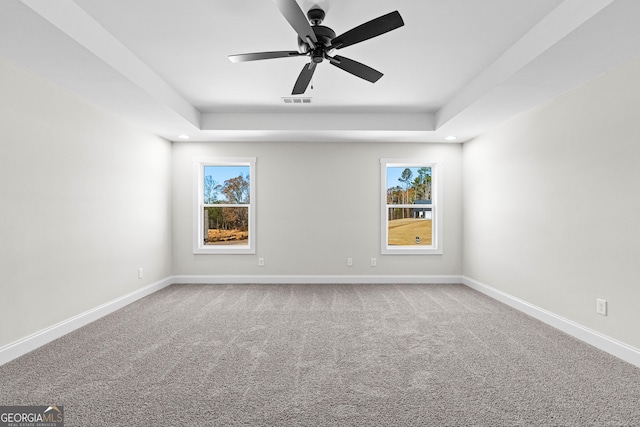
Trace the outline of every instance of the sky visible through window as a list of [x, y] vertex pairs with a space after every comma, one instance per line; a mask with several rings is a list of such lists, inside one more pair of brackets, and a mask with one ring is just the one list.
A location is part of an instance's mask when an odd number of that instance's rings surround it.
[[[397, 167], [393, 166], [389, 166], [387, 169], [387, 178], [386, 187], [387, 189], [396, 187], [397, 186], [403, 187], [403, 183], [398, 179], [401, 178], [403, 172], [407, 167]], [[407, 168], [411, 170], [412, 174], [412, 180], [419, 176], [418, 171], [421, 167], [409, 167]], [[429, 166], [428, 170], [427, 175], [431, 177], [431, 169]]]
[[204, 166], [204, 173], [205, 177], [210, 175], [217, 184], [224, 185], [225, 181], [239, 176], [248, 177], [250, 172], [250, 167], [244, 165], [240, 166]]

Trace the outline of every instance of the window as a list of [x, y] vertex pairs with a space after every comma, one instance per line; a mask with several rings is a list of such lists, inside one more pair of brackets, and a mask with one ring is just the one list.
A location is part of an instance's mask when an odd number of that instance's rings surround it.
[[439, 203], [440, 191], [440, 177], [442, 166], [441, 162], [431, 161], [392, 159], [381, 159], [381, 172], [382, 184], [381, 205], [382, 241], [381, 254], [442, 254], [442, 209]]
[[194, 190], [194, 235], [193, 250], [195, 254], [255, 254], [255, 158], [199, 158], [194, 160]]

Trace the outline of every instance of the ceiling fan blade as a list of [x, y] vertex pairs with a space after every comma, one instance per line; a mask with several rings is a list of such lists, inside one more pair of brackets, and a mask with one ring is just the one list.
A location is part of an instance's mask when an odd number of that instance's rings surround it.
[[329, 58], [331, 64], [354, 75], [370, 82], [374, 83], [381, 78], [384, 74], [370, 67], [358, 62], [342, 56], [337, 55]]
[[251, 53], [231, 55], [228, 56], [230, 61], [235, 63], [251, 61], [269, 59], [289, 57], [302, 56], [307, 55], [296, 51], [274, 51], [272, 52], [265, 52]]
[[302, 40], [307, 42], [312, 41], [310, 44], [316, 44], [317, 40], [316, 36], [307, 19], [307, 18], [295, 0], [274, 0], [274, 2], [284, 17], [294, 29]]
[[340, 49], [380, 35], [398, 28], [404, 25], [404, 21], [397, 10], [388, 14], [384, 15], [360, 25], [338, 36], [331, 41], [331, 47], [333, 48]]
[[315, 70], [317, 64], [314, 62], [309, 63], [305, 65], [300, 73], [292, 91], [292, 95], [296, 95], [303, 94], [308, 86], [311, 80]]

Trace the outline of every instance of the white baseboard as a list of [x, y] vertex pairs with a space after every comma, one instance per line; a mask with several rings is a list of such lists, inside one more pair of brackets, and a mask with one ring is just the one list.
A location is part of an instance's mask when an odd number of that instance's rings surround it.
[[427, 275], [259, 275], [177, 275], [172, 277], [174, 284], [276, 284], [280, 283], [293, 284], [299, 283], [303, 284], [338, 283], [364, 284], [369, 283], [387, 284], [392, 283], [418, 283], [433, 284], [437, 283], [448, 284], [457, 284], [462, 283], [462, 276], [454, 275], [441, 275], [437, 276]]
[[248, 284], [307, 283], [311, 284], [326, 283], [351, 283], [356, 284], [377, 283], [381, 284], [392, 283], [421, 283], [430, 284], [435, 283], [452, 284], [461, 283], [533, 317], [636, 366], [640, 367], [640, 350], [515, 297], [466, 276], [446, 275], [437, 276], [423, 275], [389, 275], [385, 276], [353, 275], [267, 275], [263, 276], [245, 275], [228, 275], [224, 276], [204, 275], [179, 275], [168, 277], [54, 325], [10, 344], [0, 347], [0, 365], [8, 362], [125, 306], [172, 284]]
[[469, 287], [510, 306], [560, 330], [574, 337], [636, 366], [640, 368], [640, 350], [567, 319], [489, 286], [485, 284], [465, 276], [462, 276], [462, 283]]
[[172, 277], [168, 277], [159, 281], [144, 287], [92, 309], [65, 320], [33, 334], [14, 342], [0, 348], [0, 365], [4, 364], [60, 337], [92, 322], [125, 306], [131, 303], [155, 292], [173, 283]]

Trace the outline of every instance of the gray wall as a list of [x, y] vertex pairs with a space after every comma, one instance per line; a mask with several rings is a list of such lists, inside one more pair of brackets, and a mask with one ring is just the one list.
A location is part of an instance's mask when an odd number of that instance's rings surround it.
[[[461, 145], [456, 144], [315, 143], [311, 142], [271, 143], [223, 143], [177, 142], [173, 144], [174, 255], [174, 275], [461, 275]], [[255, 156], [257, 181], [257, 251], [255, 255], [193, 255], [192, 250], [192, 199], [193, 171], [192, 160], [194, 156], [230, 157]], [[380, 255], [380, 157], [405, 158], [438, 158], [444, 162], [444, 254], [421, 256]], [[371, 257], [377, 258], [377, 268], [370, 267]], [[353, 267], [346, 267], [347, 257], [353, 258]], [[265, 259], [265, 267], [258, 267], [259, 257]]]
[[[0, 158], [0, 347], [48, 327], [166, 277], [171, 274], [170, 142], [146, 133], [53, 85], [0, 59], [0, 125], [2, 154]], [[144, 279], [137, 278], [137, 266], [144, 267]]]
[[[638, 122], [640, 103], [640, 61], [635, 61], [541, 107], [520, 116], [463, 146], [464, 193], [463, 210], [464, 237], [463, 272], [467, 276], [640, 349], [640, 286], [637, 281], [640, 265], [640, 192], [637, 187], [640, 182], [640, 129]], [[596, 314], [596, 297], [609, 301], [609, 317]]]

